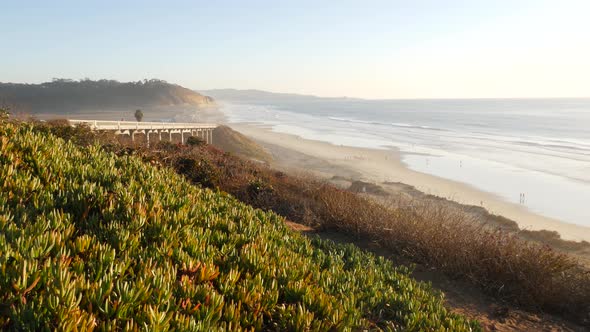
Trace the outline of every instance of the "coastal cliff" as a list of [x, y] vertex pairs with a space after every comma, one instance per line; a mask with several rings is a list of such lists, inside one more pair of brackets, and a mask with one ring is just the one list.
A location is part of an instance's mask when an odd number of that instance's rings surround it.
[[68, 79], [54, 79], [54, 81], [36, 84], [0, 83], [0, 103], [14, 110], [34, 114], [51, 112], [58, 113], [89, 110], [128, 109], [150, 107], [177, 106], [208, 107], [215, 106], [214, 98], [197, 93], [184, 87], [161, 80], [155, 79], [132, 82], [122, 82], [104, 79], [95, 81], [87, 79], [77, 81]]

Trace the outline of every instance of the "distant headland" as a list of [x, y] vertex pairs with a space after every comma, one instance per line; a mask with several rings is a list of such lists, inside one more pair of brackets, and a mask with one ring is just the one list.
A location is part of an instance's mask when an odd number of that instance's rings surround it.
[[52, 81], [38, 84], [0, 83], [0, 103], [12, 109], [32, 114], [45, 113], [58, 113], [88, 110], [115, 109], [130, 109], [148, 107], [177, 106], [187, 106], [206, 107], [215, 105], [214, 99], [181, 86], [157, 79], [142, 80], [134, 82], [122, 82], [104, 79], [98, 80], [84, 79], [80, 80], [64, 79], [53, 79]]

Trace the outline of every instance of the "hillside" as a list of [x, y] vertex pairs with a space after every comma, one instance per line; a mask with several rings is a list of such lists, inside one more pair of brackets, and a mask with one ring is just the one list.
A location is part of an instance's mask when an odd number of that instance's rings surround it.
[[277, 93], [258, 90], [219, 89], [213, 89], [211, 90], [203, 90], [199, 92], [215, 98], [216, 100], [234, 104], [242, 104], [268, 106], [271, 105], [278, 108], [285, 108], [299, 112], [310, 110], [310, 106], [320, 107], [320, 109], [324, 107], [328, 109], [336, 105], [340, 108], [349, 108], [351, 103], [358, 102], [367, 102], [367, 100], [343, 97], [319, 97], [311, 95], [307, 95], [288, 93]]
[[200, 107], [214, 105], [214, 101], [211, 97], [205, 96], [183, 87], [160, 80], [153, 79], [134, 82], [120, 82], [113, 80], [101, 80], [95, 81], [86, 79], [78, 81], [65, 79], [55, 79], [51, 82], [35, 84], [0, 83], [0, 106], [7, 106], [14, 110], [21, 111], [33, 114], [40, 113], [55, 113], [62, 114], [66, 112], [86, 110], [125, 109], [133, 110], [137, 108], [165, 106], [188, 105]]
[[224, 151], [243, 157], [247, 159], [251, 159], [262, 162], [269, 162], [272, 160], [272, 156], [265, 149], [249, 138], [227, 126], [221, 125], [216, 128], [213, 132], [213, 145]]
[[478, 325], [448, 311], [442, 306], [442, 297], [429, 286], [409, 278], [409, 269], [394, 266], [390, 261], [366, 253], [351, 245], [338, 245], [328, 241], [306, 238], [287, 229], [281, 217], [248, 206], [223, 193], [194, 186], [168, 168], [159, 169], [133, 156], [115, 156], [96, 145], [78, 147], [30, 125], [0, 122], [0, 329], [27, 330], [123, 330], [238, 330], [242, 328], [260, 330], [343, 330], [373, 328], [415, 331], [431, 330], [478, 331]]
[[[447, 298], [456, 314], [468, 312], [470, 318], [480, 320], [489, 329], [542, 330], [548, 326], [560, 330], [584, 330], [575, 323], [587, 326], [590, 300], [590, 273], [572, 257], [543, 245], [528, 242], [510, 233], [483, 228], [464, 214], [427, 201], [420, 202], [410, 209], [393, 201], [383, 202], [337, 188], [325, 182], [305, 175], [287, 174], [258, 163], [248, 161], [208, 145], [190, 143], [186, 146], [162, 142], [149, 148], [124, 141], [119, 142], [112, 136], [102, 137], [85, 129], [46, 123], [38, 127], [82, 145], [94, 144], [96, 140], [107, 150], [122, 156], [135, 155], [152, 164], [171, 168], [196, 185], [225, 191], [248, 205], [274, 212], [294, 222], [307, 225], [306, 233], [312, 232], [331, 239], [337, 239], [341, 235], [395, 262], [405, 261], [418, 264], [417, 269], [432, 275], [424, 278], [452, 295]], [[474, 311], [473, 303], [485, 303]], [[422, 272], [418, 272], [417, 278], [423, 278]], [[546, 315], [548, 311], [558, 316]], [[506, 309], [498, 312], [498, 306]]]

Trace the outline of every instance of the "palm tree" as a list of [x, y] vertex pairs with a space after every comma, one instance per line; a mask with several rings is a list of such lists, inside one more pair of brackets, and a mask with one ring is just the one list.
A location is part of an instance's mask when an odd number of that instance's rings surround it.
[[143, 118], [144, 114], [143, 113], [140, 109], [137, 109], [134, 114], [135, 117], [138, 122], [141, 122]]

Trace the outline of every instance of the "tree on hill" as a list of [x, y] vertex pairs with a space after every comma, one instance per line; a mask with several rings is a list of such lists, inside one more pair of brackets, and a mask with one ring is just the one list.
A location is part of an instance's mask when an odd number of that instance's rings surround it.
[[143, 118], [144, 114], [143, 113], [140, 109], [137, 109], [134, 114], [135, 117], [138, 122], [141, 122]]

